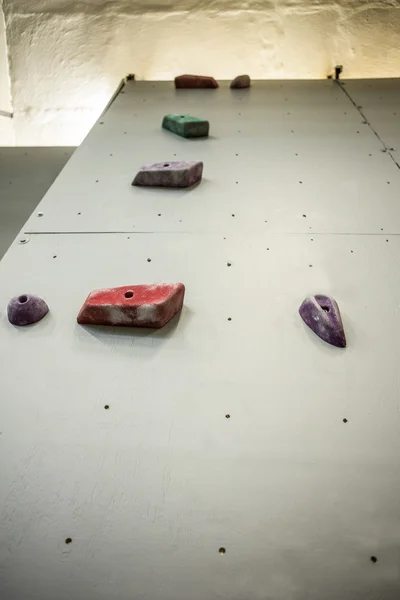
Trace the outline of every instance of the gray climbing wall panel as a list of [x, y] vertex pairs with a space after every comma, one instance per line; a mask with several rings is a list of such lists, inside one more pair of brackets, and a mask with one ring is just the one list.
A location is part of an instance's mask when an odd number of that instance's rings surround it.
[[[0, 265], [0, 304], [4, 309], [10, 297], [27, 291], [41, 295], [52, 311], [40, 324], [29, 329], [11, 328], [2, 309], [0, 323], [1, 564], [0, 592], [6, 599], [59, 600], [75, 599], [168, 600], [398, 600], [400, 592], [400, 429], [398, 359], [400, 352], [400, 243], [400, 171], [346, 94], [333, 82], [260, 82], [248, 91], [175, 92], [171, 84], [129, 83], [69, 162], [32, 217]], [[183, 281], [187, 287], [184, 311], [164, 329], [155, 331], [78, 327], [75, 318], [89, 291], [97, 288], [155, 281]], [[189, 192], [138, 190], [129, 185], [140, 164], [174, 157], [204, 160], [204, 182]], [[317, 293], [331, 294], [339, 303], [348, 343], [345, 350], [326, 345], [306, 327], [296, 312], [305, 295]], [[211, 139], [187, 141], [160, 130], [163, 113], [188, 111], [211, 120]]]

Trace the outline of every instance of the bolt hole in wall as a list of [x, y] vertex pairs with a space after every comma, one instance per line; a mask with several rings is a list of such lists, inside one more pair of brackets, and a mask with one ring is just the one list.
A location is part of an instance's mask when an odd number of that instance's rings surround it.
[[108, 410], [109, 409], [109, 405], [107, 403], [104, 407], [105, 410]]
[[65, 544], [69, 544], [72, 543], [72, 538], [68, 537], [65, 539]]
[[372, 563], [376, 563], [378, 562], [378, 558], [375, 556], [371, 556], [370, 559]]
[[226, 549], [224, 547], [220, 547], [219, 549], [219, 553], [222, 555], [224, 555], [226, 553]]
[[28, 299], [26, 295], [23, 295], [18, 298], [19, 303], [22, 304], [26, 303]]
[[133, 297], [134, 295], [133, 291], [129, 291], [125, 292], [125, 298], [127, 298], [128, 299]]

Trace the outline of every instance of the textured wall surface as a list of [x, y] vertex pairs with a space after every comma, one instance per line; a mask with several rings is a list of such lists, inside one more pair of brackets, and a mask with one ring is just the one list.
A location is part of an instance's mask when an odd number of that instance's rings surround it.
[[8, 66], [6, 39], [6, 34], [4, 18], [1, 1], [0, 2], [0, 146], [10, 145], [14, 145], [14, 130], [12, 121], [9, 116], [12, 110]]
[[10, 59], [11, 88], [16, 118], [14, 124], [17, 144], [74, 145], [81, 141], [123, 76], [131, 72], [139, 79], [168, 79], [183, 72], [209, 73], [218, 78], [229, 78], [246, 71], [254, 78], [324, 78], [336, 64], [344, 64], [344, 77], [391, 77], [400, 75], [400, 4], [398, 0], [253, 0], [158, 0], [153, 2], [122, 0], [3, 0]]

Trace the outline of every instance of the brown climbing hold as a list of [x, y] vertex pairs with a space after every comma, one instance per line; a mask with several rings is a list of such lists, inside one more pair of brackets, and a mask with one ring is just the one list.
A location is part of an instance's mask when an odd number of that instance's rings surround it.
[[214, 89], [219, 87], [218, 83], [213, 77], [207, 76], [189, 75], [185, 74], [175, 78], [175, 87], [179, 89], [191, 89], [210, 88]]
[[250, 85], [251, 81], [249, 76], [247, 75], [240, 75], [233, 79], [230, 85], [231, 90], [232, 89], [241, 89], [250, 87]]
[[182, 283], [169, 284], [162, 283], [151, 285], [137, 285], [97, 290], [90, 293], [79, 313], [77, 318], [78, 324], [160, 328], [167, 324], [182, 307], [184, 298], [185, 288]]

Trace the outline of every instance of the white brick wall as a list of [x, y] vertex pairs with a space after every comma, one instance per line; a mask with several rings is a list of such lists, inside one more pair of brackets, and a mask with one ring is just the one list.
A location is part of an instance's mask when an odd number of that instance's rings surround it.
[[123, 76], [130, 72], [143, 79], [170, 79], [183, 72], [210, 74], [218, 78], [229, 78], [246, 71], [254, 78], [323, 78], [337, 63], [345, 65], [344, 77], [387, 77], [400, 75], [400, 3], [396, 0], [340, 0], [334, 1], [312, 0], [177, 0], [138, 1], [120, 0], [3, 0], [7, 27], [7, 42], [9, 47], [11, 87], [15, 114], [14, 124], [17, 145], [72, 145], [80, 142]]

